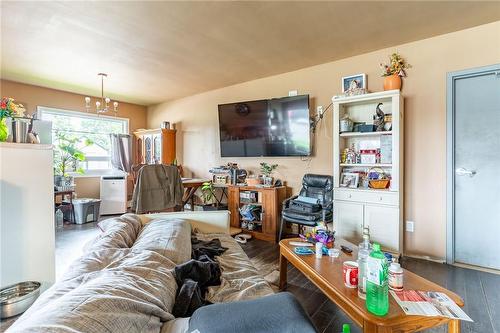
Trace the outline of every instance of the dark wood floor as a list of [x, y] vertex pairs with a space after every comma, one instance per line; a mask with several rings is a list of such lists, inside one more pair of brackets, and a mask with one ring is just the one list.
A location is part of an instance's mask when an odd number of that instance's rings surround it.
[[[500, 333], [500, 275], [488, 273], [416, 259], [407, 258], [403, 260], [403, 267], [459, 294], [465, 301], [464, 311], [473, 319], [475, 323], [461, 322], [462, 332], [487, 333]], [[347, 323], [351, 324], [351, 332], [361, 332], [360, 328], [354, 324], [338, 307], [324, 296], [322, 292], [301, 273], [289, 264], [287, 290], [295, 295], [309, 314], [320, 332], [337, 333], [342, 331], [342, 324]], [[256, 257], [269, 263], [278, 262], [279, 254], [278, 245], [258, 240], [252, 240], [242, 246], [245, 251], [250, 258]], [[439, 327], [425, 332], [446, 332], [446, 327]]]

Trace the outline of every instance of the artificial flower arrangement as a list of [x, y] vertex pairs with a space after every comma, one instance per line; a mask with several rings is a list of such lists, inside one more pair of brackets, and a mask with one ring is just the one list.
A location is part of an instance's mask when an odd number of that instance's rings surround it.
[[15, 103], [15, 101], [13, 98], [9, 98], [3, 97], [0, 102], [0, 142], [6, 141], [8, 136], [8, 129], [6, 123], [6, 118], [24, 117], [26, 109], [23, 105], [19, 103]]
[[385, 77], [383, 85], [385, 90], [400, 90], [402, 85], [402, 77], [407, 77], [406, 71], [412, 66], [405, 61], [398, 53], [393, 53], [390, 57], [390, 63], [388, 64], [381, 63], [380, 66], [382, 69], [382, 76]]
[[390, 76], [396, 74], [401, 77], [407, 77], [406, 70], [411, 68], [412, 66], [406, 62], [406, 60], [401, 57], [402, 56], [397, 53], [393, 53], [390, 57], [390, 63], [388, 64], [381, 63], [380, 66], [382, 69], [382, 75], [383, 77]]
[[313, 228], [312, 232], [308, 232], [304, 235], [300, 234], [300, 238], [307, 242], [314, 243], [320, 242], [323, 243], [323, 247], [329, 249], [329, 248], [333, 248], [335, 239], [335, 231], [330, 231], [321, 227], [316, 227], [314, 228]]

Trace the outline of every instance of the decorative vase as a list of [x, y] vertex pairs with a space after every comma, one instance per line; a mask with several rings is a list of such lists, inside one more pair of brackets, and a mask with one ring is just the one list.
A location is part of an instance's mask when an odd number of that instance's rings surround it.
[[384, 85], [384, 90], [400, 90], [401, 88], [402, 82], [401, 77], [397, 74], [392, 74], [394, 75], [387, 76], [385, 77], [383, 87]]
[[6, 118], [4, 118], [0, 120], [0, 142], [4, 142], [7, 140], [8, 136], [8, 127], [6, 123]]
[[264, 185], [267, 186], [271, 187], [273, 184], [273, 177], [271, 176], [264, 176]]

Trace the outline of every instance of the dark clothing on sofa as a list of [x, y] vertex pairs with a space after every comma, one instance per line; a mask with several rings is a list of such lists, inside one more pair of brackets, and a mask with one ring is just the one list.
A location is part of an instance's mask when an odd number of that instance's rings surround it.
[[205, 241], [199, 240], [195, 237], [191, 237], [192, 249], [192, 253], [191, 258], [198, 260], [203, 255], [207, 256], [214, 261], [214, 257], [222, 255], [227, 249], [221, 246], [221, 243], [219, 239], [214, 239], [210, 241]]
[[215, 239], [210, 241], [202, 241], [192, 236], [192, 259], [185, 263], [176, 266], [174, 271], [176, 280], [178, 287], [178, 291], [172, 313], [175, 317], [189, 317], [198, 308], [211, 303], [205, 300], [205, 294], [208, 287], [221, 284], [221, 271], [219, 265], [214, 259], [215, 255], [220, 255], [225, 252], [227, 248], [222, 247], [219, 239]]

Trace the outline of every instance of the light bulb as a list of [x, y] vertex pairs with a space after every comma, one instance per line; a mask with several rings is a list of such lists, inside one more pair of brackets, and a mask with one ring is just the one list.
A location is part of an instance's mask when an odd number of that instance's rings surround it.
[[110, 98], [106, 97], [105, 100], [105, 101], [107, 105], [110, 101]]
[[101, 105], [102, 104], [98, 101], [96, 101], [96, 106], [98, 109]]
[[91, 99], [90, 97], [85, 97], [85, 101], [88, 105], [90, 103]]

